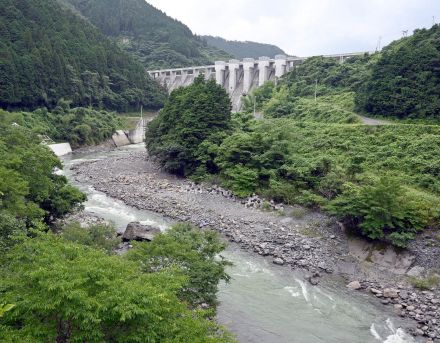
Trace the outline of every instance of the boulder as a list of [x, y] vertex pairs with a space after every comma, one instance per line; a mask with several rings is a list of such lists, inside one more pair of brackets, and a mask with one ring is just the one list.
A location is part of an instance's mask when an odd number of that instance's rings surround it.
[[351, 290], [358, 290], [362, 288], [362, 287], [359, 281], [353, 281], [349, 283], [346, 287], [350, 289]]
[[386, 298], [398, 298], [399, 296], [399, 294], [397, 290], [393, 288], [385, 288], [383, 291], [383, 296]]
[[152, 241], [155, 235], [161, 232], [161, 230], [157, 228], [147, 225], [143, 225], [138, 222], [132, 222], [128, 224], [126, 229], [122, 236], [123, 241]]
[[420, 266], [415, 266], [411, 268], [407, 273], [408, 276], [413, 277], [419, 278], [422, 277], [425, 271], [425, 268]]
[[282, 258], [275, 258], [273, 261], [274, 264], [280, 265], [284, 265], [285, 262], [284, 261]]

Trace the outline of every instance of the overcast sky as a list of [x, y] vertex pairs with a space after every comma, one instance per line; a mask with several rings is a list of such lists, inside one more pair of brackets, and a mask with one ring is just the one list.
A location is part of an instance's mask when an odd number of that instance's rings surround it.
[[440, 22], [440, 0], [215, 0], [148, 0], [146, 1], [189, 26], [193, 32], [200, 35], [205, 34], [220, 36], [230, 40], [248, 40], [278, 45], [288, 53], [300, 56], [305, 56], [336, 53], [375, 50], [379, 37], [382, 36], [382, 46], [402, 36], [402, 30], [409, 30], [410, 34], [415, 28], [432, 27], [434, 15], [436, 23]]

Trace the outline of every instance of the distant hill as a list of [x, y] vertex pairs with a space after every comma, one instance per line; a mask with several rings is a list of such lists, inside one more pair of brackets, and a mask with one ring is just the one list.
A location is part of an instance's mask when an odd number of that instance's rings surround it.
[[254, 42], [248, 41], [232, 41], [226, 40], [220, 37], [206, 36], [201, 36], [207, 43], [209, 45], [225, 51], [233, 56], [238, 59], [247, 58], [257, 58], [263, 56], [267, 56], [272, 58], [276, 55], [281, 54], [286, 54], [282, 49], [274, 45]]
[[196, 65], [210, 64], [219, 59], [229, 59], [230, 55], [216, 48], [208, 46], [206, 42], [192, 33], [188, 27], [157, 9], [143, 0], [58, 0], [70, 3], [85, 17], [106, 35], [116, 41], [120, 47], [136, 55], [147, 69], [156, 69], [170, 67], [180, 67]]
[[123, 111], [138, 108], [139, 104], [152, 108], [160, 107], [166, 96], [156, 83], [149, 78], [143, 67], [135, 58], [124, 52], [86, 20], [65, 6], [61, 6], [57, 0], [0, 0], [0, 107], [7, 109], [34, 109], [38, 107], [54, 108], [60, 98], [71, 101], [73, 106], [91, 106]]

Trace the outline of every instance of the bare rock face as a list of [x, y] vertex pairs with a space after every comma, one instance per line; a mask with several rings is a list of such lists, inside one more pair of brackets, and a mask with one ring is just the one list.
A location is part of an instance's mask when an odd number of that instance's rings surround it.
[[126, 229], [122, 237], [123, 241], [152, 241], [156, 235], [162, 231], [158, 228], [152, 227], [153, 226], [143, 225], [138, 222], [133, 222], [128, 224]]

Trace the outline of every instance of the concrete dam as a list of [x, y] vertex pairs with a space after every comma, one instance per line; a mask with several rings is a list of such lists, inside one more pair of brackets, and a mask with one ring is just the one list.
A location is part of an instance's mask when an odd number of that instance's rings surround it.
[[[262, 85], [267, 81], [272, 81], [277, 82], [277, 80], [310, 57], [288, 57], [284, 55], [278, 55], [273, 59], [266, 57], [261, 57], [257, 60], [250, 58], [246, 58], [241, 61], [233, 59], [228, 62], [222, 61], [217, 61], [214, 65], [158, 70], [148, 71], [150, 76], [162, 85], [166, 87], [169, 92], [180, 87], [192, 84], [195, 78], [201, 74], [203, 74], [207, 80], [216, 80], [216, 82], [227, 90], [230, 95], [233, 111], [240, 111], [242, 104], [242, 97], [247, 95], [253, 89]], [[362, 56], [366, 52], [359, 52], [322, 56], [325, 58], [331, 58], [336, 59], [342, 63], [347, 59], [354, 56]]]

